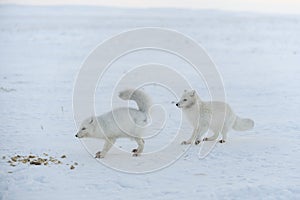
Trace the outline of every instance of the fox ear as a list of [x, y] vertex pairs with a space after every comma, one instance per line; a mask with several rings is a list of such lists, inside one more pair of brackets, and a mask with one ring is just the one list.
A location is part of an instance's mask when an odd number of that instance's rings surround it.
[[195, 94], [195, 90], [192, 90], [190, 95], [192, 98]]
[[92, 124], [94, 121], [94, 117], [91, 117], [89, 124]]

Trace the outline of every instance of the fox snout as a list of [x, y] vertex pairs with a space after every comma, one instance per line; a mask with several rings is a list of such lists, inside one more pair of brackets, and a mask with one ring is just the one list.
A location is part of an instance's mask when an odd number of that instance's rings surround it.
[[80, 138], [84, 137], [86, 135], [80, 132], [78, 132], [75, 136], [75, 137]]
[[174, 104], [178, 107], [179, 107], [179, 103]]

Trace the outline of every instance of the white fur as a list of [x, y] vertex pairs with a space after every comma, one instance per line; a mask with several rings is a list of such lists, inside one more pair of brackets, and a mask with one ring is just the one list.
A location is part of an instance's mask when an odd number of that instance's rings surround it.
[[194, 142], [197, 144], [201, 141], [204, 134], [210, 129], [214, 134], [213, 136], [208, 138], [204, 138], [205, 141], [212, 141], [217, 139], [220, 133], [222, 134], [222, 140], [220, 140], [221, 143], [225, 142], [227, 138], [228, 131], [232, 129], [241, 131], [248, 130], [254, 127], [254, 121], [250, 119], [243, 119], [237, 116], [233, 111], [229, 105], [223, 102], [218, 102], [214, 101], [210, 102], [206, 102], [202, 101], [194, 90], [188, 91], [185, 90], [180, 100], [176, 105], [177, 107], [182, 108], [184, 113], [194, 128], [193, 134], [187, 141], [183, 141], [182, 144], [190, 144]]
[[148, 113], [151, 103], [150, 98], [143, 92], [139, 90], [128, 89], [120, 92], [119, 97], [124, 100], [135, 100], [139, 108], [139, 109], [124, 107], [115, 109], [109, 112], [97, 117], [90, 117], [84, 120], [81, 125], [76, 137], [82, 138], [85, 137], [89, 137], [102, 139], [106, 140], [104, 146], [101, 152], [96, 152], [96, 158], [103, 158], [113, 145], [117, 138], [127, 137], [136, 141], [138, 145], [137, 149], [133, 149], [134, 156], [138, 156], [143, 151], [144, 145], [144, 141], [142, 138], [142, 133], [149, 120]]

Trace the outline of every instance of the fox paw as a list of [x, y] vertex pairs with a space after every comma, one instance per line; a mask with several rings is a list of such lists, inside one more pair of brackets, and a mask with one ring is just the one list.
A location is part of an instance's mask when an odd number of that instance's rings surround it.
[[95, 158], [104, 158], [104, 155], [101, 154], [101, 151], [100, 151], [95, 154]]
[[202, 140], [205, 141], [209, 141], [207, 137], [206, 137]]
[[131, 155], [134, 157], [136, 157], [141, 156], [139, 155], [141, 154], [136, 152]]
[[188, 141], [184, 141], [180, 144], [183, 145], [187, 145], [192, 143]]
[[219, 140], [219, 143], [225, 143], [225, 140]]
[[195, 142], [195, 146], [196, 145], [200, 144], [201, 141], [200, 140], [196, 140]]
[[137, 153], [138, 150], [137, 149], [133, 149], [132, 152], [133, 153]]
[[138, 151], [138, 149], [133, 149], [132, 152], [133, 153], [132, 156], [135, 157], [139, 156], [140, 154]]

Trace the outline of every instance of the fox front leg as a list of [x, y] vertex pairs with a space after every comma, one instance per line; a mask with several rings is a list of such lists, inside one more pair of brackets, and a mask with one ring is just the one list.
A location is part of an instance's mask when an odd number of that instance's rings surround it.
[[100, 151], [95, 154], [95, 158], [104, 158], [106, 154], [111, 148], [115, 142], [116, 141], [115, 137], [114, 139], [107, 139], [106, 138], [105, 143], [103, 147], [102, 151]]
[[219, 135], [220, 134], [216, 131], [213, 131], [214, 135], [213, 133], [213, 136], [209, 137], [206, 137], [202, 140], [205, 141], [213, 141], [217, 139]]
[[184, 145], [191, 144], [195, 141], [195, 143], [197, 146], [200, 142], [201, 141], [196, 138], [201, 138], [205, 132], [206, 133], [208, 130], [208, 126], [207, 124], [203, 124], [198, 127], [200, 128], [195, 128], [192, 135], [187, 141], [182, 141], [184, 142], [180, 143]]
[[193, 131], [192, 136], [186, 141], [184, 141], [180, 144], [185, 145], [190, 144], [197, 138], [197, 134], [198, 135], [200, 130], [198, 129], [200, 128], [195, 128]]

